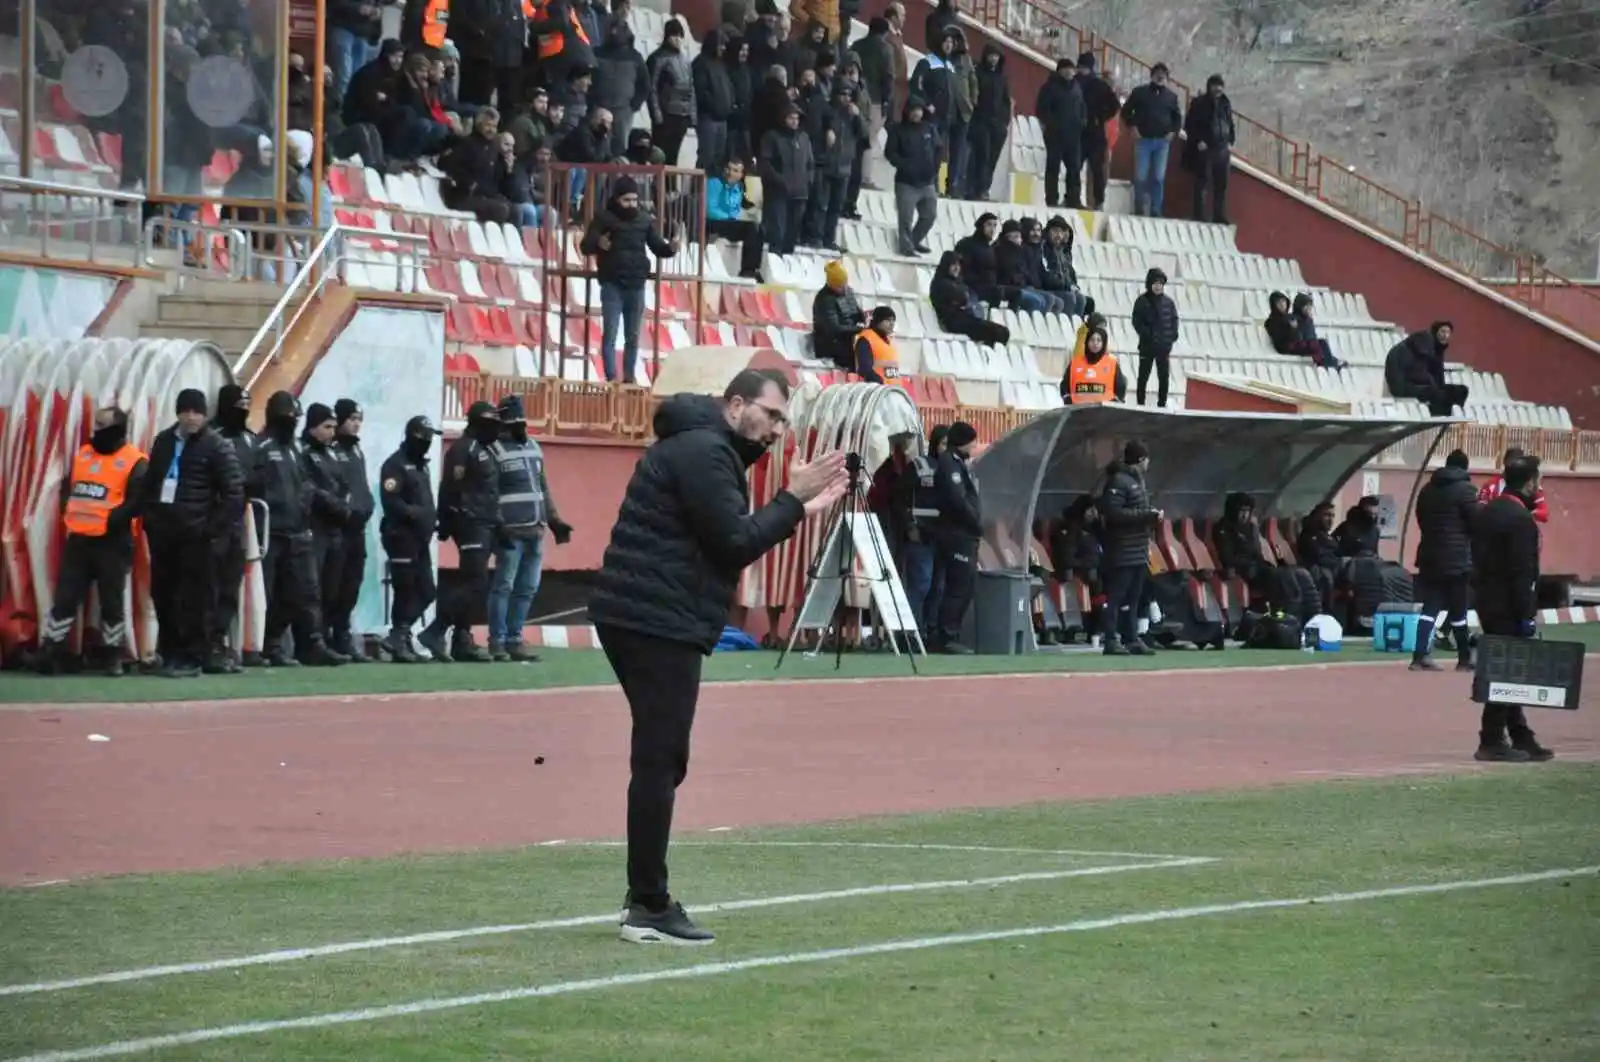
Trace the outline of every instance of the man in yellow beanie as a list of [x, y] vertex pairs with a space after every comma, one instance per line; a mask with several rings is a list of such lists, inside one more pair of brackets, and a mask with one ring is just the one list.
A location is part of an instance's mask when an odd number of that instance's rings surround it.
[[834, 259], [824, 267], [825, 285], [815, 296], [813, 306], [813, 353], [819, 359], [829, 361], [847, 371], [856, 371], [854, 348], [857, 335], [868, 322], [854, 292], [848, 286], [848, 275], [842, 262]]

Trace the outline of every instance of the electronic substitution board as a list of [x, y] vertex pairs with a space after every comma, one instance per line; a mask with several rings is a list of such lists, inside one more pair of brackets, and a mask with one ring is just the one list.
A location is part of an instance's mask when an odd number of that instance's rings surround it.
[[1553, 641], [1497, 635], [1482, 635], [1478, 643], [1472, 697], [1478, 703], [1500, 703], [1525, 707], [1576, 710], [1580, 705], [1582, 674], [1586, 647], [1582, 643]]

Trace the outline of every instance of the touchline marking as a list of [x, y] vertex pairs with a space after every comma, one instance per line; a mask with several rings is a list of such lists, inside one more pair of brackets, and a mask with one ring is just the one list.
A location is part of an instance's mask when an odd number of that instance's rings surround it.
[[971, 945], [1250, 912], [1434, 894], [1502, 886], [1513, 886], [1600, 873], [1600, 865], [1480, 879], [1409, 885], [1306, 897], [1241, 901], [1220, 904], [1136, 912], [1050, 925], [948, 935], [767, 956], [540, 985], [469, 995], [430, 999], [287, 1019], [245, 1023], [18, 1057], [6, 1062], [84, 1062], [170, 1048], [285, 1031], [320, 1029], [488, 1005], [664, 982], [705, 978], [766, 968], [797, 966], [954, 946]]
[[[273, 965], [342, 954], [448, 942], [465, 939], [617, 923], [618, 910], [604, 914], [568, 917], [533, 922], [461, 928], [272, 951], [236, 957], [114, 971], [60, 980], [0, 986], [0, 997], [47, 993], [108, 984], [125, 983], [186, 974], [199, 974], [254, 966]], [[1191, 856], [1152, 862], [1132, 863], [1031, 872], [972, 879], [958, 879], [870, 885], [810, 893], [751, 898], [694, 906], [696, 914], [728, 912], [897, 894], [994, 887], [1107, 875], [1135, 871], [1197, 866], [1217, 862], [1215, 857]]]
[[[1060, 849], [932, 843], [801, 840], [740, 840], [716, 841], [685, 839], [672, 841], [674, 847], [690, 846], [703, 848], [734, 847], [778, 848], [826, 848], [1045, 856], [1054, 857], [1100, 857], [1165, 861], [1187, 859], [1192, 857], [1168, 853], [1150, 853], [1098, 850]], [[551, 840], [537, 843], [539, 847], [626, 847], [626, 842], [618, 840]]]

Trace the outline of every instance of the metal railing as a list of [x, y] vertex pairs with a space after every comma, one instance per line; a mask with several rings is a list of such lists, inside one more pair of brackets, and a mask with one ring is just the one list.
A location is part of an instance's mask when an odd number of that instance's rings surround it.
[[[140, 219], [146, 199], [142, 194], [6, 175], [0, 177], [0, 249], [37, 254], [40, 258], [124, 266], [137, 265]], [[114, 249], [119, 253], [113, 256], [104, 253]]]
[[[352, 266], [360, 265], [369, 280], [368, 264], [384, 265], [376, 254], [392, 254], [396, 257], [395, 291], [412, 292], [422, 290], [428, 237], [411, 233], [385, 232], [335, 223], [328, 228], [306, 256], [266, 318], [246, 346], [232, 368], [247, 388], [254, 387], [267, 367], [279, 356], [286, 340], [309, 308], [315, 305], [330, 280], [348, 284]], [[383, 246], [369, 249], [366, 255], [351, 254], [354, 241], [372, 241]]]
[[[1554, 318], [1578, 332], [1597, 337], [1591, 314], [1600, 315], [1600, 291], [1585, 288], [1577, 298], [1594, 301], [1593, 309], [1583, 313], [1561, 313], [1542, 297], [1550, 287], [1577, 287], [1571, 280], [1539, 264], [1533, 256], [1507, 249], [1466, 227], [1428, 209], [1424, 204], [1357, 174], [1355, 168], [1316, 151], [1310, 141], [1301, 142], [1235, 110], [1237, 157], [1336, 211], [1401, 243], [1406, 248], [1479, 282], [1496, 276], [1515, 275], [1520, 283], [1502, 293], [1527, 308]], [[1067, 20], [1058, 0], [971, 0], [966, 15], [1048, 56], [1074, 56], [1085, 51], [1097, 54], [1102, 71], [1122, 93], [1148, 77], [1150, 64]], [[1186, 107], [1193, 90], [1180, 81], [1168, 79]]]

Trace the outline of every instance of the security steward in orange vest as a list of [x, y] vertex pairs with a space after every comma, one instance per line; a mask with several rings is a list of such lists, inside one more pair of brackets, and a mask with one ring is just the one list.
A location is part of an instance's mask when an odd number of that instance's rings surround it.
[[571, 71], [579, 67], [591, 69], [595, 66], [594, 48], [597, 42], [593, 41], [570, 0], [547, 0], [535, 6], [528, 18], [531, 57], [541, 84], [550, 88], [567, 84]]
[[1083, 352], [1070, 359], [1060, 386], [1062, 402], [1068, 405], [1084, 405], [1126, 400], [1127, 378], [1119, 366], [1118, 359], [1108, 351], [1109, 342], [1107, 332], [1102, 328], [1095, 327], [1086, 334]]
[[108, 675], [121, 675], [126, 625], [125, 586], [132, 558], [132, 523], [138, 514], [142, 482], [149, 468], [145, 454], [127, 441], [128, 414], [118, 408], [107, 408], [96, 411], [91, 442], [81, 447], [74, 458], [70, 483], [65, 491], [62, 518], [66, 533], [54, 603], [43, 627], [39, 668], [48, 673], [56, 668], [78, 610], [84, 603], [90, 586], [97, 588], [101, 619], [102, 667]]
[[855, 342], [856, 373], [863, 381], [905, 387], [900, 377], [898, 358], [892, 339], [896, 324], [896, 315], [889, 306], [879, 306], [872, 313], [868, 327], [857, 334]]

